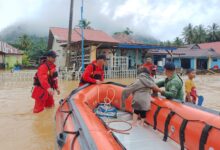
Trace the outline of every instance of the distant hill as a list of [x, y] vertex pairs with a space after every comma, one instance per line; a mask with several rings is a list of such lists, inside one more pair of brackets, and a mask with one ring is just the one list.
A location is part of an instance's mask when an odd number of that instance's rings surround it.
[[144, 42], [142, 43], [149, 44], [156, 45], [160, 43], [160, 41], [152, 37], [148, 36], [144, 36], [136, 34], [132, 36], [134, 40], [135, 39], [137, 41]]
[[30, 61], [33, 62], [38, 62], [39, 58], [44, 55], [47, 49], [48, 36], [42, 36], [44, 37], [35, 34], [27, 29], [25, 25], [20, 25], [18, 26], [11, 26], [7, 28], [0, 32], [0, 40], [6, 42], [11, 45], [21, 50], [26, 50], [22, 48], [22, 42], [25, 42], [23, 41], [21, 40], [24, 35], [27, 37], [26, 42], [29, 43], [30, 46], [28, 48], [25, 52], [25, 53], [28, 57], [28, 59], [26, 65], [28, 65]]
[[34, 32], [29, 30], [27, 26], [22, 24], [20, 25], [16, 25], [18, 26], [13, 25], [6, 28], [0, 32], [0, 40], [4, 41], [10, 44], [16, 44], [18, 41], [19, 37], [20, 37], [25, 34], [29, 36], [29, 37], [32, 41], [33, 43], [38, 42], [42, 40], [46, 42], [47, 42], [48, 37], [47, 36], [43, 36], [43, 37], [36, 34], [34, 34]]
[[113, 34], [113, 38], [114, 38], [122, 43], [138, 43], [147, 44], [156, 45], [158, 44], [159, 46], [160, 41], [152, 37], [139, 35], [137, 34], [129, 34], [129, 35], [122, 32], [118, 32]]

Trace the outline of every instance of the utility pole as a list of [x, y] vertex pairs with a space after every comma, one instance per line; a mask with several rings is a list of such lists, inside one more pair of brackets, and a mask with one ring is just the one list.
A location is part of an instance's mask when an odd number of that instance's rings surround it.
[[71, 42], [72, 30], [73, 14], [73, 10], [74, 0], [70, 0], [70, 8], [69, 23], [68, 38], [67, 48], [66, 63], [66, 67], [68, 68], [70, 64], [70, 46]]
[[82, 39], [81, 44], [82, 58], [82, 70], [83, 72], [85, 67], [84, 62], [84, 32], [83, 19], [83, 0], [82, 0], [81, 11], [81, 35]]

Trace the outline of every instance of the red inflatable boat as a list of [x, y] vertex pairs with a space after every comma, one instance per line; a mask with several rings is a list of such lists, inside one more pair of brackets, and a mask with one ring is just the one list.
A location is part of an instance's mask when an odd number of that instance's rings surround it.
[[[116, 118], [104, 120], [97, 116], [94, 111], [100, 103], [106, 103], [106, 96], [110, 101], [111, 105], [116, 107], [120, 112], [121, 106], [121, 94], [124, 86], [116, 83], [105, 83], [107, 84], [95, 85], [88, 85], [88, 84], [76, 89], [64, 100], [60, 100], [60, 106], [56, 113], [57, 149], [64, 150], [123, 150], [127, 149], [134, 150], [173, 150], [178, 149], [185, 150], [183, 149], [194, 150], [220, 150], [220, 116], [219, 112], [195, 105], [168, 100], [157, 97], [152, 98], [151, 109], [147, 114], [146, 119], [146, 126], [129, 127], [130, 120], [129, 117], [125, 118]], [[128, 116], [131, 115], [132, 110], [131, 105], [131, 101], [132, 97], [130, 96], [126, 101], [126, 112], [123, 113]], [[117, 128], [114, 131], [113, 128]]]

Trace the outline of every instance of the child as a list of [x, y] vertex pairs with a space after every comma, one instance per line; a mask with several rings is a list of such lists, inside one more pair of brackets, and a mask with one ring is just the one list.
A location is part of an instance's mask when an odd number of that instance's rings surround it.
[[195, 104], [197, 99], [197, 93], [195, 84], [193, 80], [194, 79], [196, 74], [195, 71], [196, 70], [190, 69], [187, 70], [188, 80], [185, 81], [185, 86], [186, 98], [186, 102], [191, 102]]
[[136, 126], [138, 118], [139, 116], [141, 119], [141, 123], [142, 127], [144, 125], [144, 121], [146, 117], [146, 112], [150, 110], [151, 102], [150, 104], [151, 98], [151, 93], [152, 93], [151, 89], [153, 89], [157, 91], [159, 89], [155, 83], [152, 77], [150, 77], [150, 73], [147, 69], [142, 67], [143, 68], [140, 68], [138, 72], [138, 76], [135, 82], [125, 88], [122, 93], [122, 107], [126, 106], [125, 105], [125, 101], [131, 93], [133, 96], [132, 104], [133, 110], [133, 120], [132, 125], [135, 126]]

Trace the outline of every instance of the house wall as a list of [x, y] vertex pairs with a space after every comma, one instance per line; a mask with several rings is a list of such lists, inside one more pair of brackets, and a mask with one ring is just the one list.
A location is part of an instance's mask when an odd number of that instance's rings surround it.
[[[165, 61], [166, 61], [166, 55], [153, 55], [153, 61], [155, 65], [157, 65], [157, 66], [164, 66], [165, 65]], [[177, 60], [177, 61], [179, 61]], [[177, 63], [179, 63], [177, 62]], [[178, 65], [178, 64], [176, 66]]]
[[138, 62], [137, 60], [138, 64], [143, 64], [144, 62], [143, 58], [142, 57], [142, 51], [144, 50], [139, 49], [138, 52]]
[[4, 58], [3, 54], [0, 54], [0, 63], [4, 63], [3, 56]]
[[[181, 60], [184, 58], [174, 58], [173, 61], [176, 67], [178, 68], [182, 67]], [[192, 69], [196, 69], [196, 58], [187, 58], [190, 59], [190, 68]]]
[[[136, 61], [135, 63], [136, 57], [136, 52], [133, 50], [128, 50], [127, 52], [127, 56], [129, 59], [130, 63], [129, 65], [131, 66], [129, 66], [130, 68], [135, 67]], [[129, 56], [130, 56], [131, 57], [129, 57]]]
[[195, 58], [191, 58], [190, 61], [190, 68], [192, 69], [196, 69], [196, 62], [195, 64], [196, 59]]
[[211, 61], [211, 68], [212, 68], [216, 65], [218, 65], [220, 68], [220, 58], [212, 58]]
[[60, 42], [59, 44], [55, 38], [54, 38], [52, 46], [52, 50], [54, 50], [57, 54], [58, 56], [55, 63], [57, 67], [57, 68], [64, 69], [66, 61], [66, 51], [62, 48], [64, 47], [59, 46], [62, 44]]
[[[209, 64], [209, 60], [207, 66], [208, 68], [212, 68], [216, 65], [218, 65], [220, 68], [220, 58], [212, 58], [211, 57], [210, 62]], [[197, 69], [197, 58], [190, 58], [190, 68], [195, 69]], [[174, 58], [173, 60], [176, 67], [182, 66], [181, 65], [181, 60], [180, 62], [179, 58]], [[182, 59], [181, 57], [180, 59]]]
[[180, 68], [181, 66], [181, 62], [179, 58], [174, 58], [173, 61], [176, 67], [176, 68]]
[[18, 64], [22, 64], [22, 55], [6, 55], [5, 58], [5, 64], [7, 64], [7, 67], [10, 68], [14, 67], [14, 65]]

